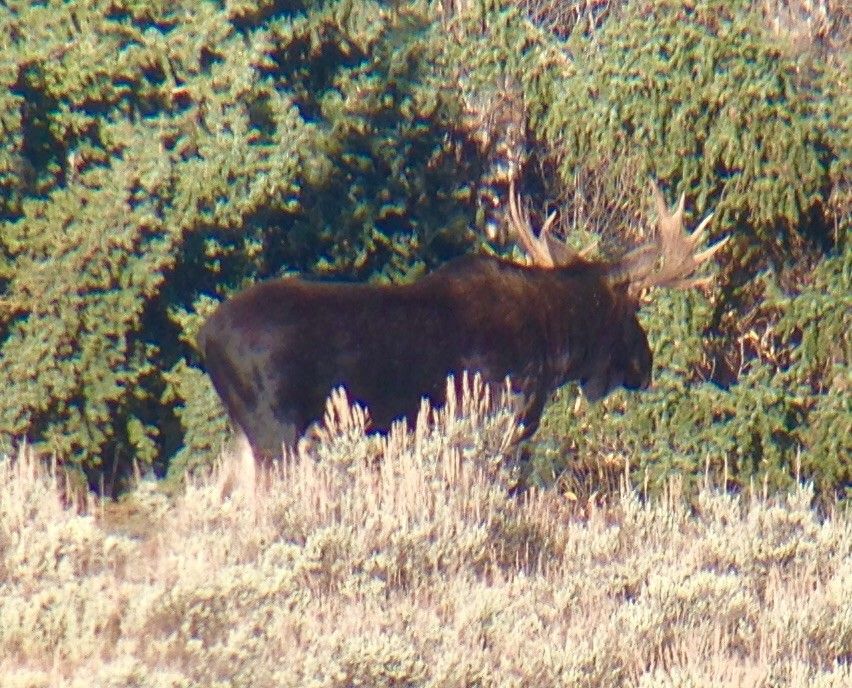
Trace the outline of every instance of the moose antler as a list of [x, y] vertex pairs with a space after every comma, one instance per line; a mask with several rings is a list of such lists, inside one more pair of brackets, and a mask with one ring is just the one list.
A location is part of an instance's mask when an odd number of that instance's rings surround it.
[[520, 199], [515, 190], [514, 179], [510, 183], [508, 206], [509, 226], [516, 234], [523, 248], [534, 264], [541, 267], [554, 267], [557, 263], [550, 245], [557, 245], [556, 240], [548, 237], [556, 217], [555, 211], [549, 215], [542, 226], [538, 237], [535, 236], [527, 209], [521, 205]]
[[554, 237], [551, 233], [557, 214], [555, 211], [548, 216], [542, 226], [537, 237], [533, 229], [528, 210], [522, 205], [512, 180], [510, 184], [508, 204], [508, 215], [510, 228], [517, 236], [520, 243], [534, 265], [549, 268], [564, 266], [571, 262], [578, 257], [583, 257], [594, 248], [594, 244], [578, 252], [568, 247], [568, 245]]
[[637, 296], [643, 291], [652, 287], [662, 287], [678, 289], [685, 289], [706, 284], [711, 278], [693, 276], [697, 269], [714, 255], [728, 241], [727, 237], [706, 249], [696, 253], [696, 249], [705, 242], [704, 231], [714, 213], [707, 215], [691, 234], [685, 231], [683, 218], [685, 194], [682, 194], [674, 210], [668, 210], [663, 196], [656, 183], [652, 181], [651, 185], [658, 211], [658, 231], [655, 240], [639, 247], [628, 253], [614, 266], [610, 274], [620, 282], [627, 282], [630, 295]]

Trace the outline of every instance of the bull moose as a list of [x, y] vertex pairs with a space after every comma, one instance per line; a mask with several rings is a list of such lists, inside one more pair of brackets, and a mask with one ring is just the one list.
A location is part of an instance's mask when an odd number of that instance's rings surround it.
[[554, 390], [568, 381], [577, 381], [591, 400], [600, 399], [615, 388], [644, 389], [651, 383], [652, 356], [646, 336], [637, 319], [641, 293], [652, 287], [689, 288], [705, 280], [693, 275], [724, 244], [724, 240], [698, 253], [710, 215], [689, 235], [683, 227], [684, 196], [671, 212], [656, 184], [652, 185], [660, 220], [655, 238], [614, 262], [591, 260], [571, 250], [551, 234], [554, 215], [549, 216], [537, 236], [513, 188], [509, 189], [508, 221], [529, 258], [529, 265], [481, 255], [460, 257], [409, 285], [385, 285], [312, 282], [290, 277], [257, 284], [222, 303], [203, 326], [197, 339], [206, 369], [233, 422], [244, 434], [257, 460], [280, 458], [283, 446], [292, 446], [313, 422], [322, 418], [326, 398], [332, 389], [344, 385], [350, 399], [368, 407], [373, 429], [386, 431], [397, 418], [415, 418], [424, 396], [435, 406], [444, 402], [447, 375], [477, 371], [488, 385], [504, 384], [507, 375], [519, 403], [518, 420], [524, 425], [520, 439], [536, 432], [545, 403]]

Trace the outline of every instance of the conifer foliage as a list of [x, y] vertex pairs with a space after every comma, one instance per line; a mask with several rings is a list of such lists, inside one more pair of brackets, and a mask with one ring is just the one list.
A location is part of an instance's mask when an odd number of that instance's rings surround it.
[[[288, 273], [363, 280], [409, 280], [484, 241], [495, 184], [514, 174], [536, 204], [548, 199], [561, 210], [563, 233], [603, 234], [603, 250], [616, 250], [641, 233], [648, 176], [660, 179], [672, 198], [683, 190], [696, 217], [714, 208], [713, 236], [732, 235], [712, 296], [661, 294], [644, 314], [658, 370], [653, 392], [616, 396], [596, 407], [577, 407], [566, 393], [539, 434], [538, 472], [545, 479], [616, 456], [657, 479], [674, 470], [698, 477], [709, 462], [744, 485], [752, 475], [791, 476], [795, 464], [829, 493], [850, 480], [850, 215], [849, 86], [837, 60], [811, 60], [768, 29], [746, 0], [614, 2], [593, 24], [544, 21], [532, 3], [386, 3], [368, 0], [226, 2], [97, 0], [68, 3], [9, 0], [0, 7], [0, 434], [6, 446], [25, 437], [114, 491], [137, 464], [177, 475], [218, 452], [228, 427], [193, 346], [196, 330], [218, 301], [254, 281]], [[495, 177], [495, 150], [511, 139], [507, 158]]]
[[170, 459], [182, 465], [207, 450], [216, 451], [226, 434], [222, 415], [191, 344], [202, 316], [230, 291], [283, 270], [398, 278], [463, 250], [473, 218], [471, 195], [458, 179], [476, 179], [476, 156], [462, 156], [463, 143], [447, 126], [458, 119], [452, 96], [422, 72], [421, 64], [435, 64], [433, 28], [418, 7], [394, 9], [378, 3], [252, 4], [91, 2], [71, 4], [13, 3], [0, 10], [0, 34], [6, 37], [1, 93], [3, 215], [2, 246], [7, 261], [3, 273], [0, 428], [6, 438], [26, 437], [86, 470], [93, 480], [126, 476], [133, 460], [163, 470]]
[[652, 3], [625, 3], [592, 34], [577, 25], [564, 44], [543, 39], [512, 7], [495, 14], [487, 32], [469, 17], [471, 43], [464, 57], [484, 83], [505, 69], [513, 70], [524, 94], [530, 133], [530, 160], [550, 172], [544, 182], [551, 196], [568, 196], [567, 216], [578, 218], [567, 231], [634, 226], [648, 175], [669, 182], [671, 198], [684, 191], [695, 218], [714, 210], [711, 233], [731, 236], [710, 301], [700, 294], [657, 294], [643, 314], [656, 361], [655, 389], [639, 396], [620, 393], [597, 406], [576, 406], [570, 393], [554, 406], [539, 440], [542, 472], [589, 491], [598, 490], [602, 467], [609, 466], [617, 476], [627, 464], [653, 486], [675, 471], [700, 481], [708, 467], [740, 489], [756, 476], [779, 488], [799, 474], [815, 480], [825, 495], [846, 494], [852, 481], [852, 402], [849, 392], [852, 316], [850, 297], [850, 93], [840, 70], [798, 51], [768, 30], [750, 3], [710, 0], [688, 3], [660, 0]]

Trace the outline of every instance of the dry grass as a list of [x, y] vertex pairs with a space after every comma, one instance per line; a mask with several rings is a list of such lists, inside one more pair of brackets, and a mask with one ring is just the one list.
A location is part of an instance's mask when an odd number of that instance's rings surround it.
[[34, 686], [852, 686], [852, 520], [847, 512], [820, 518], [811, 508], [807, 487], [780, 501], [738, 498], [705, 490], [693, 511], [685, 508], [675, 484], [661, 503], [643, 504], [630, 491], [607, 507], [570, 505], [549, 492], [506, 497], [513, 475], [503, 456], [514, 425], [504, 405], [490, 411], [480, 392], [457, 402], [467, 416], [460, 421], [448, 411], [406, 433], [399, 428], [386, 440], [364, 437], [362, 418], [337, 397], [330, 406], [329, 426], [300, 448], [301, 457], [270, 474], [255, 474], [241, 456], [227, 456], [214, 474], [191, 485], [175, 500], [143, 482], [123, 506], [64, 507], [61, 486], [25, 452], [0, 462], [0, 684], [5, 688]]

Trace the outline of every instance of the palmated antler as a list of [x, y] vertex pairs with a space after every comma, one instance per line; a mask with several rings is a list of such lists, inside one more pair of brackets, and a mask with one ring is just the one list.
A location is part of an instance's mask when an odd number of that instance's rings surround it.
[[627, 282], [630, 295], [637, 296], [644, 290], [654, 287], [685, 289], [706, 284], [711, 278], [706, 276], [700, 277], [693, 276], [697, 269], [714, 255], [727, 241], [727, 237], [706, 249], [696, 253], [696, 249], [704, 243], [704, 231], [712, 217], [712, 213], [703, 219], [696, 229], [690, 234], [685, 231], [683, 219], [685, 194], [682, 194], [674, 211], [668, 210], [663, 196], [657, 185], [652, 180], [651, 184], [659, 214], [657, 235], [654, 240], [635, 249], [627, 254], [614, 266], [610, 274], [620, 282]]
[[578, 257], [583, 257], [593, 246], [578, 252], [570, 248], [563, 242], [552, 236], [551, 232], [557, 215], [555, 211], [549, 215], [543, 224], [537, 236], [534, 232], [528, 211], [522, 204], [514, 186], [514, 179], [510, 183], [508, 206], [509, 227], [516, 235], [522, 247], [532, 261], [534, 265], [541, 267], [558, 267], [567, 265]]

